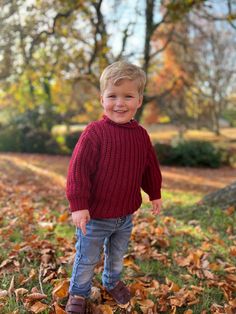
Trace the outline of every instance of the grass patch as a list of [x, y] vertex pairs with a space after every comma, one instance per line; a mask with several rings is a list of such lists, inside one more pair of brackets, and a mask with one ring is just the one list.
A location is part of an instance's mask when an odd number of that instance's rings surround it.
[[74, 235], [75, 235], [75, 231], [74, 227], [69, 224], [60, 224], [56, 225], [56, 226], [54, 230], [55, 236], [56, 236], [68, 239], [70, 240], [73, 239]]

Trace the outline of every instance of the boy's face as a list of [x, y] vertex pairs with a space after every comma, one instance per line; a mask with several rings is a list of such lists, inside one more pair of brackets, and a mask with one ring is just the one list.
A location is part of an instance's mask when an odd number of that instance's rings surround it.
[[101, 103], [104, 109], [104, 113], [106, 114], [109, 119], [117, 123], [121, 124], [129, 122], [135, 115], [138, 109], [142, 104], [143, 96], [140, 96], [138, 90], [138, 85], [136, 81], [124, 80], [119, 81], [119, 85], [114, 85], [111, 83], [109, 83], [101, 96]]

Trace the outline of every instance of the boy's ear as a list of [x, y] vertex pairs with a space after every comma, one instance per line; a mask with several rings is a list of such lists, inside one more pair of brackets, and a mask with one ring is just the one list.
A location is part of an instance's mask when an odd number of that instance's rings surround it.
[[143, 99], [143, 95], [140, 95], [139, 98], [139, 102], [138, 107], [139, 109], [142, 105]]
[[100, 102], [103, 107], [103, 95], [101, 93], [100, 98]]

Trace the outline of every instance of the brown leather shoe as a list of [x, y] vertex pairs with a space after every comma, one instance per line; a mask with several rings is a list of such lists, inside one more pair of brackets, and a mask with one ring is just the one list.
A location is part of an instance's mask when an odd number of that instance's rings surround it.
[[113, 298], [118, 304], [123, 304], [123, 305], [128, 303], [129, 302], [131, 298], [131, 294], [129, 290], [126, 286], [122, 281], [118, 281], [117, 285], [112, 289], [110, 290], [106, 290]]
[[86, 312], [86, 302], [85, 298], [78, 296], [74, 296], [70, 295], [66, 306], [65, 310], [67, 314], [85, 314]]

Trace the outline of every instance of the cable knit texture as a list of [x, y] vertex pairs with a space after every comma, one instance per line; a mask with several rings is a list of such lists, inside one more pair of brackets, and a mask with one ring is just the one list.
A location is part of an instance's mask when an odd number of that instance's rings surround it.
[[161, 174], [158, 161], [147, 131], [134, 120], [124, 124], [117, 124], [104, 115], [102, 120], [90, 123], [83, 132], [78, 141], [73, 152], [70, 162], [67, 179], [67, 188], [66, 192], [70, 205], [71, 212], [88, 208], [91, 218], [116, 218], [131, 214], [139, 208], [142, 202], [141, 193], [141, 187], [149, 196], [150, 200], [161, 198]]

